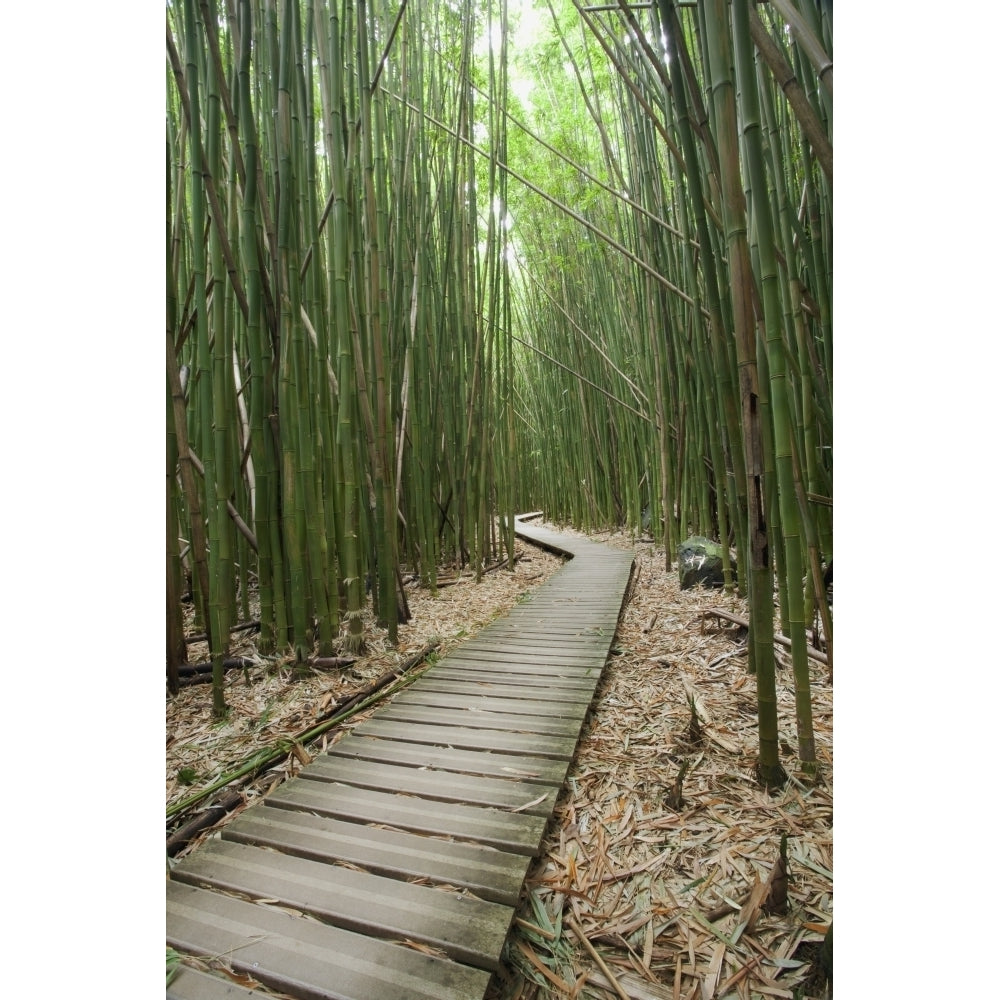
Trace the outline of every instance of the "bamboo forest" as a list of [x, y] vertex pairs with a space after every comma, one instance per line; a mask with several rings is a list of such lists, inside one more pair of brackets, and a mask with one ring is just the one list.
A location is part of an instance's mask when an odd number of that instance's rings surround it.
[[[546, 523], [582, 536], [619, 538], [654, 555], [626, 590], [626, 605], [664, 579], [676, 589], [680, 545], [693, 536], [720, 543], [721, 579], [681, 625], [726, 634], [724, 652], [702, 655], [738, 689], [752, 743], [742, 782], [756, 803], [831, 795], [828, 732], [833, 678], [833, 0], [168, 0], [166, 7], [166, 680], [169, 700], [183, 691], [200, 700], [218, 727], [232, 720], [231, 698], [250, 676], [232, 668], [235, 643], [252, 622], [253, 665], [292, 672], [362, 658], [379, 643], [401, 660], [415, 593], [442, 602], [460, 579], [470, 592], [525, 569], [514, 516], [541, 511]], [[545, 909], [534, 889], [518, 921], [521, 992], [508, 982], [488, 997], [821, 996], [748, 971], [794, 976], [796, 947], [832, 948], [831, 882], [803, 900], [796, 939], [774, 949], [774, 966], [745, 945], [758, 915], [727, 895], [673, 952], [669, 916], [611, 931], [627, 943], [618, 958], [583, 967], [604, 932], [589, 911]], [[718, 744], [698, 742], [717, 714], [694, 680], [677, 712], [702, 757], [736, 739], [717, 726]], [[780, 865], [805, 875], [829, 874], [831, 839], [808, 858], [792, 824], [781, 828]], [[661, 764], [676, 812], [702, 764], [693, 750]], [[182, 686], [194, 634], [203, 640], [205, 685]], [[651, 607], [635, 625], [641, 640], [677, 617]], [[676, 655], [664, 645], [645, 656], [662, 675]], [[768, 867], [779, 855], [777, 826], [766, 838]], [[625, 757], [638, 731], [621, 722]]]

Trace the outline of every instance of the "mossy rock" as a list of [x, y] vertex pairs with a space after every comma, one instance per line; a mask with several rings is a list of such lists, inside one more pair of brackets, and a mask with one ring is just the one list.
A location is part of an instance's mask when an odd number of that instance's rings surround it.
[[721, 544], [701, 536], [691, 536], [678, 546], [678, 566], [680, 589], [685, 590], [700, 585], [711, 587], [722, 587], [724, 582], [723, 575], [723, 549]]

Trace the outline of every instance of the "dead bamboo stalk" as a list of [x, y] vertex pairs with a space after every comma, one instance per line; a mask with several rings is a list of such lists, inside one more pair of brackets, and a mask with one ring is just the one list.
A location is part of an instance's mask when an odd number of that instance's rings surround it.
[[[228, 788], [225, 797], [207, 810], [213, 818], [209, 822], [214, 822], [230, 811], [233, 806], [226, 807], [226, 803], [236, 802], [232, 795], [238, 794], [235, 784], [244, 785], [255, 779], [262, 771], [293, 751], [294, 746], [308, 743], [365, 707], [379, 690], [400, 679], [441, 644], [440, 638], [434, 637], [418, 651], [393, 670], [388, 671], [365, 689], [342, 704], [338, 704], [306, 731], [278, 740], [270, 750], [266, 748], [255, 755], [232, 775], [232, 780], [222, 779], [216, 786], [205, 789], [168, 809], [168, 823], [224, 787]], [[169, 842], [174, 854], [191, 838], [180, 839], [181, 829], [186, 829], [187, 825], [170, 836]]]
[[569, 916], [566, 921], [581, 943], [597, 964], [618, 996], [622, 1000], [631, 1000], [630, 996], [623, 988], [602, 958], [590, 942], [574, 917]]
[[[749, 629], [748, 621], [721, 609], [713, 608], [702, 611], [702, 620], [712, 617], [720, 618], [745, 628]], [[806, 652], [808, 656], [824, 664], [828, 664], [828, 658], [826, 654], [807, 646]], [[775, 633], [774, 642], [786, 648], [791, 649], [791, 640], [780, 633]]]

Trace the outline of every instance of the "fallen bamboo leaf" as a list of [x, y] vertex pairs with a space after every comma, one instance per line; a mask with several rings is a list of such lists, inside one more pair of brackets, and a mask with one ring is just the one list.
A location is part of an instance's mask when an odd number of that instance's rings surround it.
[[[644, 559], [643, 582], [621, 620], [618, 641], [635, 655], [619, 657], [606, 665], [599, 694], [528, 885], [545, 902], [546, 919], [538, 923], [529, 903], [516, 914], [518, 932], [564, 987], [538, 971], [511, 939], [510, 955], [527, 982], [522, 997], [615, 996], [610, 985], [571, 932], [551, 917], [571, 913], [632, 1000], [686, 1000], [699, 997], [703, 975], [719, 940], [690, 917], [682, 887], [703, 888], [693, 905], [703, 912], [743, 905], [719, 926], [739, 947], [726, 952], [716, 997], [787, 998], [804, 983], [806, 968], [782, 970], [762, 963], [771, 957], [793, 960], [797, 939], [817, 940], [832, 913], [832, 786], [790, 787], [778, 801], [788, 820], [777, 813], [775, 796], [761, 792], [753, 777], [751, 751], [757, 740], [755, 681], [735, 647], [732, 630], [697, 629], [705, 595], [679, 594], [675, 573], [667, 575], [657, 563], [663, 556], [651, 549]], [[171, 802], [193, 791], [170, 783], [181, 767], [192, 767], [201, 775], [221, 774], [230, 761], [249, 753], [247, 732], [232, 725], [221, 729], [199, 722], [193, 711], [177, 712], [197, 689], [169, 701], [167, 786]], [[769, 920], [763, 929], [752, 886], [762, 885], [772, 867], [774, 838], [787, 831], [797, 897], [809, 901], [799, 919]], [[662, 798], [689, 748], [672, 742], [685, 726], [684, 685], [694, 687], [713, 721], [705, 730], [704, 760], [685, 774], [685, 796], [695, 802], [681, 815], [665, 809]], [[332, 695], [326, 709], [357, 693], [350, 682], [364, 683], [422, 644], [423, 633], [378, 659], [365, 657], [358, 676], [317, 675], [294, 691], [300, 705]], [[272, 668], [249, 688], [233, 688], [233, 720], [261, 718], [281, 675]], [[442, 615], [433, 600], [483, 602], [477, 587], [452, 587], [420, 608], [418, 619], [440, 635], [454, 636], [467, 622]], [[821, 683], [812, 691], [817, 757], [832, 778], [832, 690]], [[782, 732], [795, 732], [793, 678], [778, 674], [777, 699]], [[297, 735], [278, 706], [254, 733], [268, 742]], [[664, 985], [639, 982], [648, 938], [653, 937], [651, 966]], [[645, 635], [641, 629], [654, 611], [660, 612], [656, 631]], [[512, 766], [501, 772], [511, 778], [539, 776]], [[734, 594], [724, 607], [742, 615], [743, 600]], [[576, 985], [581, 966], [566, 951], [588, 967], [587, 986]], [[271, 777], [244, 792], [253, 803]], [[651, 653], [663, 653], [671, 668], [649, 660]], [[330, 744], [346, 731], [331, 730]], [[621, 970], [631, 960], [635, 973]], [[640, 898], [648, 886], [653, 899]], [[707, 875], [718, 871], [709, 889]]]
[[830, 925], [826, 923], [822, 923], [803, 921], [802, 926], [807, 929], [814, 931], [821, 934], [826, 934]]
[[725, 934], [711, 923], [699, 912], [692, 908], [685, 915], [690, 917], [702, 927], [715, 937], [725, 946], [734, 947], [735, 945], [731, 938]]
[[724, 996], [726, 993], [740, 982], [759, 966], [762, 960], [761, 956], [755, 956], [740, 966], [737, 971], [718, 987], [718, 993]]
[[507, 810], [512, 813], [519, 813], [534, 806], [539, 804], [549, 797], [550, 793], [546, 792], [537, 798], [522, 805], [517, 807], [513, 807]]
[[230, 980], [239, 986], [250, 990], [259, 989], [262, 985], [247, 974], [242, 974], [228, 968], [223, 967], [220, 971]]
[[[630, 1000], [672, 1000], [674, 994], [672, 990], [658, 983], [641, 981], [634, 973], [626, 973], [618, 975], [618, 982], [625, 990]], [[586, 982], [610, 992], [614, 990], [613, 984], [599, 971], [595, 970], [587, 973]]]
[[624, 989], [607, 966], [603, 959], [590, 942], [574, 917], [569, 917], [567, 922], [571, 929], [608, 979], [617, 995], [623, 1000], [633, 1000]]
[[716, 995], [718, 983], [727, 946], [725, 943], [720, 942], [716, 946], [703, 981], [702, 997], [706, 1000], [712, 1000]]
[[523, 940], [518, 940], [517, 945], [519, 949], [532, 966], [551, 983], [565, 994], [569, 994], [572, 988], [561, 978], [549, 969]]
[[515, 917], [515, 923], [525, 931], [536, 934], [548, 941], [552, 941], [556, 939], [556, 935], [553, 931], [547, 930], [520, 917]]
[[425, 943], [411, 940], [407, 938], [399, 942], [404, 946], [413, 950], [434, 958], [443, 959], [448, 959], [446, 953], [440, 949], [431, 946]]

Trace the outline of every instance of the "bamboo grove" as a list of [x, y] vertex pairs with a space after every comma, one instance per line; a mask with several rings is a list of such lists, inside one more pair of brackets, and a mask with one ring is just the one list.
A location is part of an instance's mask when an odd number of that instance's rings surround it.
[[452, 559], [477, 570], [513, 555], [510, 513], [533, 508], [583, 528], [620, 525], [649, 529], [670, 554], [688, 533], [713, 535], [734, 547], [726, 579], [750, 597], [750, 667], [757, 674], [761, 780], [779, 783], [773, 644], [775, 624], [791, 639], [801, 764], [813, 768], [806, 624], [822, 613], [832, 677], [832, 630], [821, 577], [832, 552], [832, 6], [827, 0], [600, 3], [548, 0], [172, 0], [167, 9], [167, 667], [184, 657], [180, 598], [189, 588], [211, 645], [216, 713], [224, 713], [221, 678], [229, 631], [259, 599], [261, 654], [329, 655], [337, 644], [358, 648], [367, 601], [393, 639], [404, 607], [403, 569], [435, 587], [437, 567]]

